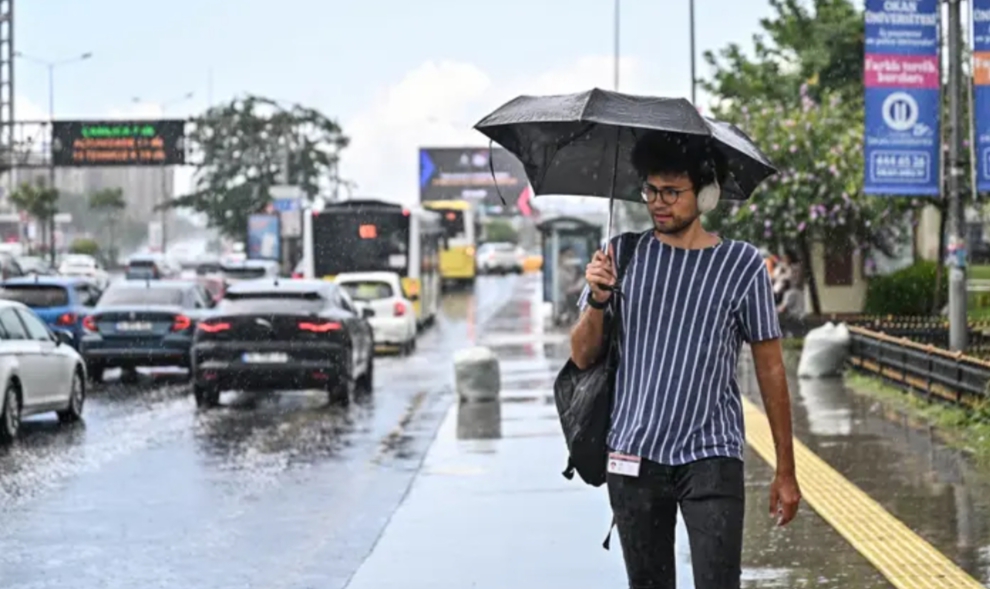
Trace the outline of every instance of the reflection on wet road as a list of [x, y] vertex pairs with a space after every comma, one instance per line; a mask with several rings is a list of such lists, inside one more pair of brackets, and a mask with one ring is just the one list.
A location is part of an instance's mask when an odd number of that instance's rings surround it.
[[451, 354], [465, 343], [473, 325], [491, 319], [512, 290], [515, 277], [480, 279], [474, 294], [448, 294], [438, 324], [422, 335], [415, 356], [377, 358], [374, 393], [347, 408], [327, 406], [325, 395], [311, 392], [270, 395], [224, 394], [224, 408], [208, 413], [197, 412], [188, 386], [170, 375], [143, 375], [139, 386], [126, 386], [112, 381], [89, 392], [85, 423], [69, 428], [58, 427], [53, 418], [43, 417], [25, 422], [22, 441], [0, 454], [0, 585], [5, 589], [178, 587], [342, 587], [370, 549], [407, 487], [450, 399]]
[[[815, 453], [924, 539], [983, 584], [990, 583], [990, 481], [974, 469], [960, 453], [939, 443], [930, 428], [923, 427], [902, 416], [886, 413], [880, 404], [846, 390], [841, 379], [800, 380], [792, 373], [789, 377], [793, 400], [795, 435]], [[865, 559], [841, 549], [845, 541], [807, 507], [805, 516], [794, 523], [794, 533], [804, 536], [803, 527], [811, 522], [818, 531], [817, 542], [810, 544], [807, 551], [808, 567], [799, 576], [822, 587], [890, 587]], [[747, 357], [741, 365], [740, 383], [751, 398], [759, 398], [754, 377]], [[749, 474], [768, 482], [772, 471], [751, 451], [748, 455]], [[761, 547], [774, 545], [774, 538], [746, 538], [751, 559], [760, 560]], [[753, 495], [759, 503], [748, 510], [747, 517], [767, 517], [762, 500], [766, 490], [762, 488]], [[788, 365], [796, 366], [798, 358], [794, 355]], [[788, 582], [781, 582], [780, 587], [795, 586]]]

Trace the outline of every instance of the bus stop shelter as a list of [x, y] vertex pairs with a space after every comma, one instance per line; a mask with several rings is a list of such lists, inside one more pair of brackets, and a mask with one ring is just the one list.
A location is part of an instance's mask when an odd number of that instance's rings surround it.
[[602, 227], [575, 217], [557, 217], [542, 222], [537, 227], [540, 233], [544, 264], [542, 268], [544, 302], [550, 303], [554, 325], [565, 325], [577, 317], [577, 302], [585, 284], [584, 277], [585, 267], [590, 261], [594, 252], [598, 249], [602, 238]]

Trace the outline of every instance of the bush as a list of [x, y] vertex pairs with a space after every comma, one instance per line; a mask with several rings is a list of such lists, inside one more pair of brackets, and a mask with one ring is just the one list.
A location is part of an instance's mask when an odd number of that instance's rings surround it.
[[[920, 261], [911, 266], [888, 275], [871, 278], [868, 286], [864, 311], [869, 314], [907, 316], [931, 314], [935, 291], [937, 267], [936, 262]], [[943, 276], [941, 287], [941, 301], [947, 300], [948, 283], [947, 276]]]
[[485, 240], [489, 242], [508, 242], [514, 244], [518, 242], [518, 234], [510, 223], [500, 219], [488, 221], [485, 227]]
[[71, 254], [80, 254], [93, 256], [96, 257], [100, 249], [98, 244], [95, 240], [86, 238], [80, 238], [74, 240], [71, 244], [69, 250]]

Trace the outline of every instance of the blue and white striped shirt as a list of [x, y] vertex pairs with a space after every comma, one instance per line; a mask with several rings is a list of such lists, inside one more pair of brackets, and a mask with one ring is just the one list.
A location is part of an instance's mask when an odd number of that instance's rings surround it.
[[[743, 458], [744, 440], [743, 411], [735, 371], [742, 342], [757, 342], [782, 337], [768, 270], [757, 248], [745, 242], [725, 240], [715, 246], [693, 250], [677, 248], [661, 242], [649, 231], [637, 237], [635, 253], [623, 276], [621, 363], [618, 367], [608, 443], [611, 449], [669, 465], [680, 465], [711, 457]], [[616, 260], [621, 259], [621, 240], [617, 237], [612, 240]], [[586, 307], [587, 285], [578, 305]]]

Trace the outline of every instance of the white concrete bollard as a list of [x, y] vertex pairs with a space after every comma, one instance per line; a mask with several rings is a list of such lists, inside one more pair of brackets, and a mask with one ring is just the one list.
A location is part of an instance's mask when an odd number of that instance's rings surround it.
[[498, 400], [500, 391], [500, 373], [498, 359], [491, 349], [484, 347], [473, 347], [457, 352], [454, 356], [455, 386], [460, 402], [491, 401]]

